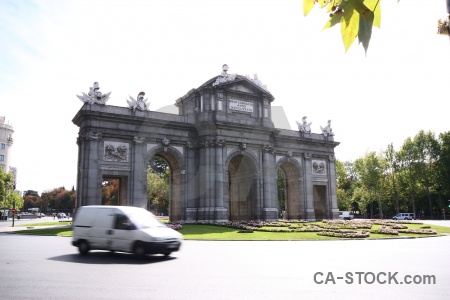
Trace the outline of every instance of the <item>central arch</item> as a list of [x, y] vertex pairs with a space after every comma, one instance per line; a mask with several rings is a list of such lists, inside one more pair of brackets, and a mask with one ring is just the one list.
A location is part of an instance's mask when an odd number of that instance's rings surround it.
[[242, 154], [240, 154], [233, 157], [228, 164], [228, 186], [229, 202], [228, 217], [230, 221], [241, 221], [254, 220], [258, 218], [257, 213], [257, 170], [252, 159]]
[[290, 159], [285, 158], [278, 163], [277, 170], [281, 170], [284, 176], [283, 181], [283, 187], [282, 191], [284, 192], [285, 200], [285, 211], [283, 215], [284, 219], [302, 219], [304, 207], [302, 200], [301, 194], [300, 175], [301, 166], [296, 160]]

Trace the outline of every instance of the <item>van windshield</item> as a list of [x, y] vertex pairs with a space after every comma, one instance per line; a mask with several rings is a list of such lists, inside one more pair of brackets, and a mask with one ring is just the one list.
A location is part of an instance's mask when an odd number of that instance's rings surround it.
[[147, 228], [166, 227], [166, 226], [155, 218], [154, 215], [149, 212], [145, 210], [139, 211], [141, 210], [137, 211], [133, 211], [128, 214], [129, 217], [133, 224], [139, 229]]

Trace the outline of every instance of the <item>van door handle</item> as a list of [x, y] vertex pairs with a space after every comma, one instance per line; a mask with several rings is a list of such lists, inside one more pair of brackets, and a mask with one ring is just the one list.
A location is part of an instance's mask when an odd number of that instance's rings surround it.
[[107, 230], [106, 233], [108, 235], [113, 235], [114, 231], [112, 230]]

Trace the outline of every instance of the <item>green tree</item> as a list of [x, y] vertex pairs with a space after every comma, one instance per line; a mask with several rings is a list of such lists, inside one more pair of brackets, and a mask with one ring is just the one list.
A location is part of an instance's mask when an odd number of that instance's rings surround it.
[[105, 179], [102, 184], [102, 205], [119, 205], [119, 189], [120, 179], [116, 178], [108, 178], [110, 179]]
[[382, 184], [384, 177], [385, 170], [387, 165], [385, 159], [374, 152], [369, 152], [365, 157], [357, 159], [355, 162], [355, 169], [362, 184], [369, 193], [369, 194], [373, 194], [376, 196], [375, 198], [378, 204], [379, 214], [379, 218], [383, 219], [383, 207], [381, 199], [381, 192]]
[[168, 167], [162, 175], [162, 177], [151, 169], [147, 170], [147, 198], [150, 204], [150, 207], [156, 211], [156, 214], [162, 213], [167, 214], [169, 206], [170, 173], [170, 169]]
[[444, 203], [444, 207], [450, 204], [448, 201], [450, 198], [450, 131], [439, 134], [440, 154], [439, 160], [437, 164], [437, 176], [438, 188], [441, 196]]
[[286, 177], [283, 170], [280, 167], [277, 173], [277, 184], [278, 198], [278, 202], [280, 210], [281, 211], [285, 211], [286, 193], [285, 188], [286, 190]]
[[9, 208], [18, 207], [22, 206], [23, 201], [20, 197], [15, 190], [13, 190], [15, 184], [13, 174], [7, 173], [2, 169], [0, 167], [0, 207]]
[[406, 191], [409, 196], [411, 202], [413, 213], [417, 214], [416, 213], [416, 202], [415, 200], [417, 192], [418, 186], [418, 181], [417, 154], [417, 150], [411, 138], [409, 136], [404, 142], [401, 149], [398, 153], [399, 178]]
[[436, 182], [435, 180], [437, 176], [436, 169], [436, 165], [439, 158], [439, 149], [440, 151], [439, 143], [435, 137], [434, 133], [430, 131], [426, 132], [425, 133], [422, 129], [414, 138], [413, 142], [415, 145], [417, 152], [417, 159], [419, 171], [418, 176], [420, 182], [424, 187], [426, 191], [428, 202], [428, 208], [430, 217], [434, 216], [433, 215], [433, 209], [432, 198], [431, 194]]
[[48, 204], [47, 208], [54, 210], [58, 212], [63, 211], [70, 212], [74, 209], [75, 205], [76, 195], [76, 191], [73, 190], [69, 191], [63, 187], [59, 187], [52, 190], [47, 190], [41, 194], [42, 203]]
[[[351, 178], [351, 175], [347, 174], [346, 165], [342, 162], [336, 159], [336, 168], [337, 190], [337, 198], [338, 206], [339, 210], [348, 211], [353, 210], [353, 202], [352, 198], [353, 186], [353, 182]], [[349, 166], [350, 162], [346, 162], [347, 166]]]
[[153, 156], [149, 163], [149, 167], [153, 172], [157, 174], [161, 177], [164, 176], [164, 175], [166, 171], [169, 167], [165, 160], [160, 157], [156, 156]]
[[396, 182], [396, 175], [398, 168], [398, 164], [396, 151], [395, 151], [392, 143], [388, 145], [387, 149], [384, 154], [385, 154], [387, 166], [387, 172], [388, 178], [390, 178], [392, 184], [393, 194], [395, 202], [395, 208], [397, 215], [399, 212], [399, 199]]
[[[371, 196], [368, 190], [363, 186], [358, 183], [353, 192], [352, 199], [353, 202], [357, 203], [358, 206], [361, 213], [365, 216], [367, 215], [367, 209], [370, 203], [372, 203]], [[373, 218], [373, 214], [371, 211], [371, 218]]]

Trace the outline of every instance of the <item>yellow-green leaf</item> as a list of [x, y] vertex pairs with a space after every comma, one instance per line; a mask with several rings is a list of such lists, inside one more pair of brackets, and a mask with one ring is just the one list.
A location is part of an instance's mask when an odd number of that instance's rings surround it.
[[318, 0], [318, 3], [321, 8], [322, 8], [329, 4], [332, 0]]
[[350, 47], [358, 34], [359, 26], [359, 15], [353, 7], [350, 4], [347, 9], [344, 10], [344, 14], [340, 21], [341, 27], [341, 34], [345, 49], [346, 53]]
[[343, 13], [336, 13], [331, 17], [322, 29], [322, 31], [326, 29], [330, 28], [339, 23], [340, 23], [341, 19], [343, 15]]
[[373, 26], [380, 28], [381, 20], [381, 0], [364, 0], [364, 4], [374, 13]]
[[372, 22], [368, 21], [364, 18], [360, 17], [359, 20], [358, 39], [360, 44], [361, 43], [364, 47], [366, 54], [368, 49], [371, 37], [372, 31]]
[[361, 17], [369, 21], [369, 20], [373, 20], [373, 14], [372, 10], [368, 8], [365, 4], [365, 0], [364, 2], [360, 0], [348, 0], [348, 1], [354, 8], [359, 14], [360, 16]]
[[304, 16], [307, 16], [314, 6], [315, 5], [315, 1], [313, 0], [304, 0], [303, 7]]

